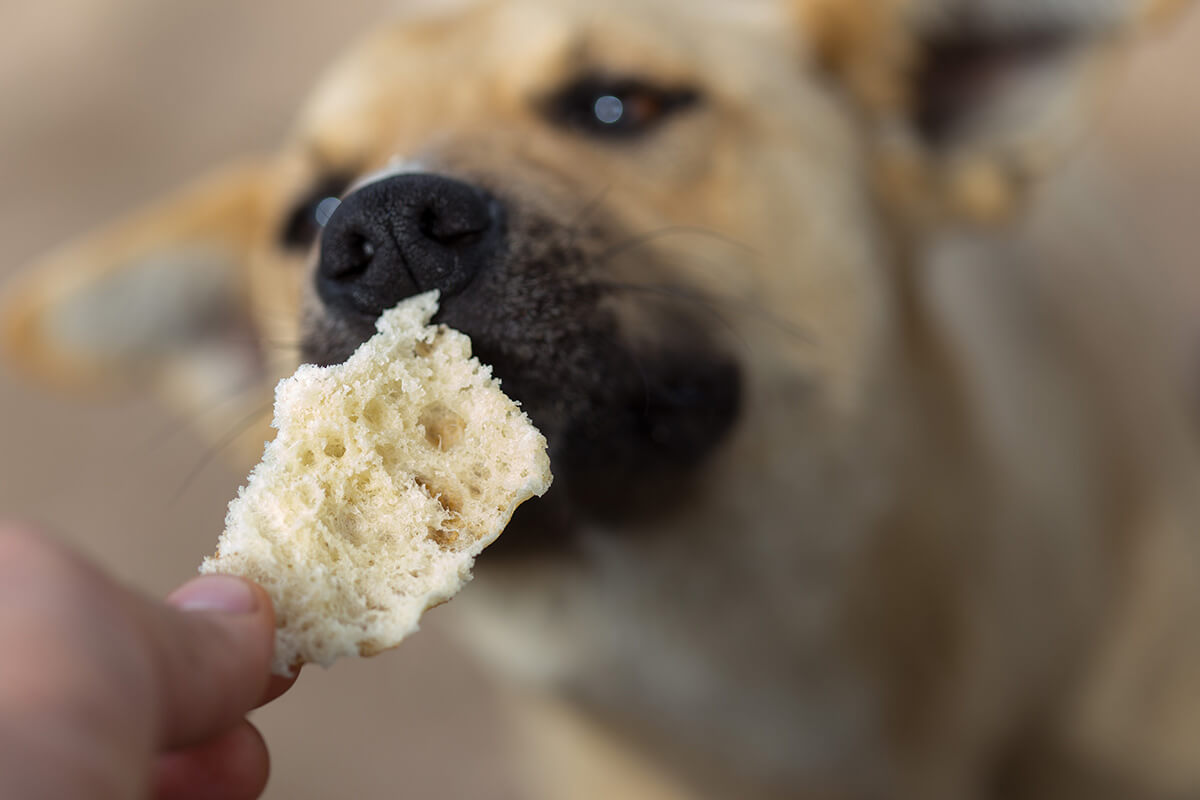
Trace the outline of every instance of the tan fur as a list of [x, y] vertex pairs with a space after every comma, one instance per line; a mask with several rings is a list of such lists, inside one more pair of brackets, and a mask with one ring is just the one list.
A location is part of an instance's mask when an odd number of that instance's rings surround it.
[[[269, 164], [75, 249], [34, 271], [11, 305], [8, 341], [20, 360], [52, 377], [127, 371], [139, 358], [91, 360], [60, 352], [45, 321], [57, 306], [135, 261], [192, 241], [233, 242], [244, 269], [228, 285], [262, 339], [293, 341], [323, 313], [307, 287], [312, 257], [282, 254], [273, 244], [288, 207], [323, 172], [368, 176], [396, 160], [483, 183], [565, 231], [587, 213], [632, 234], [677, 227], [706, 228], [714, 237], [671, 236], [605, 265], [611, 280], [688, 288], [713, 302], [745, 374], [740, 424], [698, 475], [697, 501], [655, 521], [583, 531], [585, 563], [543, 558], [479, 567], [476, 583], [455, 603], [465, 640], [539, 699], [523, 702], [537, 789], [545, 797], [1063, 798], [1200, 797], [1200, 606], [1195, 437], [1173, 375], [1160, 362], [1152, 309], [1109, 289], [1104, 275], [1032, 276], [1004, 264], [996, 233], [946, 234], [963, 221], [997, 224], [1021, 211], [1030, 183], [1080, 129], [1096, 86], [1144, 18], [1163, 16], [1169, 3], [1135, 3], [1088, 34], [1087, 47], [1056, 76], [1074, 101], [1039, 104], [1036, 120], [995, 115], [936, 149], [920, 138], [911, 121], [922, 37], [954, 0], [621, 1], [509, 0], [405, 17], [375, 29], [321, 82], [284, 150]], [[707, 106], [644, 142], [610, 147], [546, 125], [531, 103], [585, 68], [701, 86]], [[613, 312], [630, 341], [653, 341], [663, 308], [626, 299]], [[191, 353], [172, 351], [155, 374], [202, 374]], [[264, 361], [252, 397], [291, 366], [287, 352]]]

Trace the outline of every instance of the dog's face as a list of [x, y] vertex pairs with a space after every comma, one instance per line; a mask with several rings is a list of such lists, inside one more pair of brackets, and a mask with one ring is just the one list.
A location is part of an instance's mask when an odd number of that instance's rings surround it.
[[[401, 23], [375, 34], [318, 89], [293, 150], [303, 175], [281, 220], [305, 218], [339, 180], [350, 188], [317, 240], [300, 242], [290, 274], [301, 282], [300, 337], [307, 359], [340, 361], [371, 333], [377, 313], [418, 290], [441, 289], [439, 320], [462, 331], [549, 439], [556, 485], [542, 501], [526, 505], [477, 569], [476, 601], [466, 610], [492, 655], [523, 676], [529, 668], [595, 704], [645, 708], [674, 726], [714, 717], [712, 699], [749, 680], [735, 660], [761, 658], [764, 699], [793, 681], [796, 655], [749, 643], [772, 639], [770, 600], [750, 579], [766, 549], [795, 564], [807, 550], [797, 498], [778, 496], [781, 482], [831, 454], [812, 429], [843, 426], [877, 377], [889, 312], [880, 220], [872, 212], [860, 137], [837, 95], [798, 75], [795, 39], [782, 12], [741, 15], [699, 5], [687, 27], [675, 25], [669, 7], [597, 15], [582, 4], [508, 2], [419, 25]], [[709, 620], [731, 593], [743, 622], [732, 627]], [[690, 686], [679, 681], [683, 661], [709, 674]], [[802, 711], [788, 700], [774, 725], [790, 727]], [[452, 63], [454, 78], [434, 79]], [[736, 722], [724, 737], [744, 737]], [[691, 599], [663, 603], [676, 591]]]
[[[939, 432], [919, 428], [935, 411], [920, 407], [937, 363], [914, 319], [911, 257], [934, 224], [954, 216], [995, 216], [1008, 208], [1029, 165], [1009, 132], [1030, 130], [1030, 121], [982, 115], [982, 98], [1003, 111], [1011, 74], [1051, 61], [1074, 82], [1097, 33], [1111, 36], [1119, 17], [1052, 4], [775, 1], [586, 3], [581, 0], [509, 0], [396, 20], [370, 34], [322, 81], [283, 152], [267, 163], [244, 167], [109, 236], [65, 255], [54, 279], [30, 285], [9, 329], [22, 357], [58, 374], [115, 371], [135, 338], [154, 378], [176, 397], [211, 399], [214, 385], [260, 398], [298, 355], [271, 342], [297, 343], [304, 361], [339, 362], [372, 333], [379, 312], [420, 291], [440, 290], [439, 321], [463, 331], [550, 441], [555, 485], [545, 498], [524, 508], [477, 567], [477, 584], [457, 602], [472, 640], [521, 678], [545, 681], [688, 763], [720, 761], [718, 772], [752, 774], [765, 785], [841, 775], [864, 754], [883, 770], [892, 756], [881, 689], [858, 641], [880, 602], [903, 601], [925, 617], [912, 647], [944, 645], [946, 596], [929, 563], [899, 578], [866, 566], [924, 458], [895, 455], [936, 450]], [[150, 287], [173, 287], [153, 321], [133, 325], [120, 306]], [[231, 306], [265, 343], [251, 350], [228, 335]], [[850, 768], [860, 789], [886, 775]]]
[[[286, 219], [311, 218], [313, 202], [351, 189], [326, 226], [314, 252], [315, 225], [302, 237], [286, 221], [278, 226], [296, 253], [288, 278], [301, 281], [304, 313], [297, 316], [306, 359], [339, 362], [373, 331], [376, 316], [405, 296], [435, 288], [442, 292], [439, 320], [464, 332], [551, 441], [558, 486], [550, 499], [529, 509], [547, 530], [509, 537], [514, 550], [534, 535], [542, 545], [568, 544], [577, 525], [669, 514], [689, 498], [696, 478], [762, 402], [756, 373], [773, 369], [772, 391], [790, 394], [770, 401], [855, 402], [884, 314], [879, 225], [870, 215], [855, 132], [830, 95], [803, 81], [779, 78], [795, 69], [790, 35], [770, 33], [769, 21], [704, 15], [674, 36], [641, 14], [591, 14], [563, 3], [490, 5], [450, 19], [384, 29], [353, 54], [315, 95], [291, 154], [301, 166]], [[461, 64], [449, 82], [431, 79], [444, 64]]]

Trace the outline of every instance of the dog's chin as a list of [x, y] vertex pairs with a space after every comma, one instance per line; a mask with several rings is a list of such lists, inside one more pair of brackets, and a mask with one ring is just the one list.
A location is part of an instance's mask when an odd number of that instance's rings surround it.
[[[519, 401], [548, 437], [555, 484], [545, 497], [520, 507], [506, 533], [490, 550], [490, 558], [569, 551], [577, 541], [573, 534], [580, 526], [597, 523], [612, 531], [652, 522], [692, 500], [704, 465], [721, 444], [737, 417], [740, 384], [737, 367], [725, 359], [707, 360], [695, 354], [676, 354], [644, 361], [636, 383], [628, 383], [615, 392], [595, 391], [596, 403], [569, 419], [556, 418], [553, 408], [556, 398], [527, 395], [518, 380], [507, 380], [502, 367], [496, 368], [508, 392]], [[597, 380], [612, 379], [597, 372]]]
[[[456, 312], [450, 303], [434, 318], [471, 336], [475, 355], [492, 366], [506, 393], [518, 402], [548, 439], [555, 482], [546, 496], [519, 507], [506, 533], [489, 550], [488, 560], [569, 552], [577, 540], [572, 534], [586, 524], [600, 524], [613, 529], [649, 522], [682, 506], [693, 496], [700, 472], [734, 425], [738, 415], [741, 383], [737, 364], [698, 337], [678, 337], [689, 343], [639, 354], [610, 335], [576, 335], [558, 343], [572, 352], [532, 352], [526, 347], [514, 347], [482, 328], [476, 315]], [[306, 361], [324, 365], [344, 361], [373, 331], [373, 321], [332, 317], [326, 313], [309, 316], [302, 350]]]

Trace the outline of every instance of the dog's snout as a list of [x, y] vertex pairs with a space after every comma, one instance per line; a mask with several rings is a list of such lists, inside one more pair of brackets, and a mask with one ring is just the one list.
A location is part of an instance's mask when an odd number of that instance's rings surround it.
[[324, 302], [334, 309], [375, 316], [411, 295], [438, 288], [444, 298], [462, 291], [481, 270], [498, 255], [502, 244], [501, 208], [495, 198], [468, 183], [432, 174], [401, 174], [366, 185], [347, 196], [328, 221], [323, 235], [316, 279], [318, 292]]

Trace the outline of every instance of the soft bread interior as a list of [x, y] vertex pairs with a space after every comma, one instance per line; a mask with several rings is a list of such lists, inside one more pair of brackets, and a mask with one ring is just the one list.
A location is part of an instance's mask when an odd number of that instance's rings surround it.
[[450, 598], [468, 581], [475, 556], [498, 536], [521, 501], [546, 492], [551, 480], [545, 439], [514, 401], [503, 394], [489, 367], [472, 358], [469, 337], [445, 327], [428, 325], [437, 308], [435, 291], [409, 299], [380, 317], [375, 334], [343, 364], [323, 368], [307, 364], [277, 386], [274, 424], [278, 433], [230, 506], [216, 555], [204, 561], [200, 572], [241, 574], [263, 585], [276, 603], [277, 631], [274, 672], [288, 676], [301, 663], [329, 664], [342, 655], [371, 655], [395, 645], [416, 629], [421, 612]]

